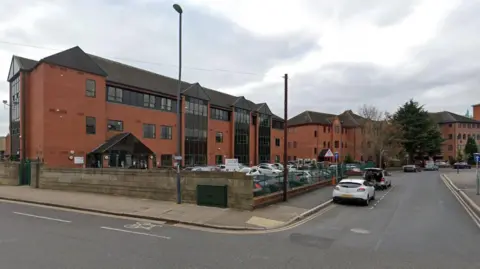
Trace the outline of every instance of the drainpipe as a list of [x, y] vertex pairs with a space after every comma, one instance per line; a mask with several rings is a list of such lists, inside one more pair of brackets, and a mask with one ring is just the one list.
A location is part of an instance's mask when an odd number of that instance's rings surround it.
[[21, 111], [22, 111], [21, 116], [21, 126], [20, 124], [21, 132], [22, 153], [21, 162], [21, 179], [23, 183], [26, 174], [25, 173], [26, 149], [26, 135], [25, 137], [26, 131], [26, 99], [27, 101], [26, 94], [26, 85], [25, 87], [26, 79], [26, 72], [22, 71], [20, 75], [21, 75]]

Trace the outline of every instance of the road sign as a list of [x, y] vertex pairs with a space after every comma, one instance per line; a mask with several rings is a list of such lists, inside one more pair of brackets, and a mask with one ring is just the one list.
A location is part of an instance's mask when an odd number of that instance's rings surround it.
[[480, 162], [480, 155], [475, 155], [475, 160], [477, 163]]
[[324, 157], [334, 157], [333, 153], [332, 152], [329, 148], [328, 150], [325, 154]]
[[335, 152], [334, 156], [335, 154], [335, 159], [338, 160], [339, 158], [339, 154], [340, 153], [336, 152]]

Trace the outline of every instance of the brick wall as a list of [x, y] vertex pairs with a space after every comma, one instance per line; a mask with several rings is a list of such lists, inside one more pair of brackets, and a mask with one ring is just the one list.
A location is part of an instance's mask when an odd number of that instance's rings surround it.
[[19, 167], [19, 163], [11, 162], [0, 162], [0, 185], [14, 185], [12, 186], [18, 185], [19, 181], [18, 171]]
[[[42, 167], [39, 174], [39, 188], [72, 191], [79, 191], [141, 198], [168, 201], [176, 201], [176, 173], [172, 170], [138, 170], [116, 169], [50, 168]], [[228, 207], [246, 210], [253, 209], [253, 185], [252, 178], [240, 173], [214, 172], [182, 172], [181, 187], [182, 185], [182, 201], [188, 203], [196, 203], [196, 189], [197, 185], [228, 185]], [[31, 170], [35, 170], [34, 165]], [[32, 176], [32, 181], [36, 180]]]

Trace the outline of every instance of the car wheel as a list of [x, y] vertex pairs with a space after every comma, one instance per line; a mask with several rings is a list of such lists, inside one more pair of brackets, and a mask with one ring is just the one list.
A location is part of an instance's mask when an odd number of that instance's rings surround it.
[[364, 200], [364, 205], [367, 206], [368, 206], [370, 202], [370, 198], [368, 195], [366, 200]]

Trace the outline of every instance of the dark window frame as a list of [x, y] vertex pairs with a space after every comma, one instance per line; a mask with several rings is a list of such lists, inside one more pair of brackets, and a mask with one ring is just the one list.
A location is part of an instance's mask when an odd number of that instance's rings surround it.
[[[124, 122], [120, 120], [107, 119], [107, 131], [122, 132], [124, 129]], [[119, 128], [111, 128], [108, 126], [119, 126]]]
[[223, 132], [216, 132], [215, 137], [216, 144], [217, 143], [223, 143], [224, 141]]
[[173, 130], [172, 126], [162, 125], [160, 127], [160, 139], [171, 140], [172, 140], [173, 135], [172, 134]]
[[[151, 139], [155, 139], [156, 137], [156, 126], [155, 124], [143, 123], [142, 129], [143, 131], [143, 138]], [[150, 128], [151, 129], [146, 129], [146, 128]]]
[[91, 116], [86, 116], [85, 120], [86, 126], [86, 134], [93, 135], [97, 134], [96, 133], [96, 118]]
[[280, 138], [275, 138], [275, 146], [280, 147], [280, 143], [281, 144]]
[[85, 96], [93, 98], [97, 97], [96, 96], [96, 81], [92, 79], [86, 79], [85, 86]]

